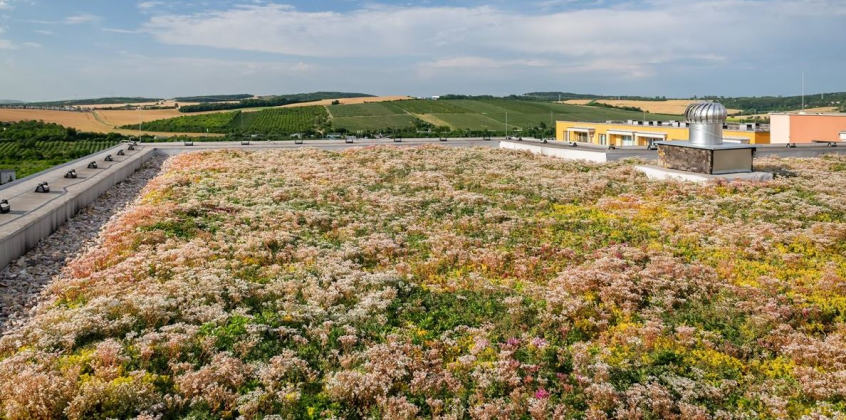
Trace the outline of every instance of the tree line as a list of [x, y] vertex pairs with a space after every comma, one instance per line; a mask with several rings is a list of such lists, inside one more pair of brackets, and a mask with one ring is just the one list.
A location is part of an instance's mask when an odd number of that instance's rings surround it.
[[312, 93], [308, 93], [272, 96], [257, 98], [243, 99], [236, 102], [214, 102], [180, 107], [180, 111], [184, 113], [188, 113], [239, 109], [265, 107], [275, 107], [293, 104], [340, 98], [365, 97], [372, 97], [373, 95], [358, 93], [336, 92], [316, 92]]
[[65, 141], [88, 140], [120, 140], [125, 137], [117, 133], [97, 133], [81, 132], [73, 128], [66, 127], [52, 123], [46, 123], [42, 121], [23, 121], [19, 122], [0, 122], [0, 140], [5, 141]]

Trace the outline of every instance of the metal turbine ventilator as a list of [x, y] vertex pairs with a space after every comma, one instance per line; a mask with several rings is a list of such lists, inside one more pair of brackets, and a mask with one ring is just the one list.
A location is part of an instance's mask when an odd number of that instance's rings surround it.
[[723, 145], [723, 127], [728, 117], [727, 109], [721, 104], [713, 102], [698, 102], [688, 106], [685, 112], [685, 116], [686, 120], [689, 124], [689, 140], [691, 144], [704, 146]]

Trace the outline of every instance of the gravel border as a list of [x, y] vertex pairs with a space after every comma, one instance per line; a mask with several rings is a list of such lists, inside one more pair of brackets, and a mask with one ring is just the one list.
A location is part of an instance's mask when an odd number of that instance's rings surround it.
[[0, 334], [16, 327], [22, 326], [31, 315], [31, 310], [44, 298], [43, 294], [52, 282], [61, 278], [61, 273], [66, 264], [100, 243], [100, 232], [105, 225], [132, 204], [146, 184], [159, 173], [167, 157], [157, 156], [142, 165], [140, 169], [109, 190], [48, 237], [40, 241], [35, 247], [0, 271]]

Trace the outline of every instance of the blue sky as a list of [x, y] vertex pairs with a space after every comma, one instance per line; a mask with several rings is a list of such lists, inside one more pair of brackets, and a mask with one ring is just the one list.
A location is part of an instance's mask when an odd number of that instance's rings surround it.
[[601, 94], [688, 97], [694, 95], [794, 95], [800, 93], [800, 74], [805, 73], [807, 92], [846, 91], [846, 0], [444, 0], [389, 2], [342, 0], [285, 1], [235, 0], [146, 1], [128, 0], [0, 0], [0, 99], [39, 100], [109, 96], [175, 96], [229, 93], [277, 94], [327, 90], [353, 91], [384, 95], [507, 94], [534, 91], [564, 91]]

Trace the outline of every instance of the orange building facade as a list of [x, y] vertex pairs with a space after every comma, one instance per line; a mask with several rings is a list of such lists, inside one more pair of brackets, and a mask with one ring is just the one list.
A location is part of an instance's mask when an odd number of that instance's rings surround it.
[[846, 141], [846, 114], [813, 114], [791, 113], [772, 113], [770, 117], [771, 143], [811, 143], [815, 141], [829, 142], [834, 141]]

